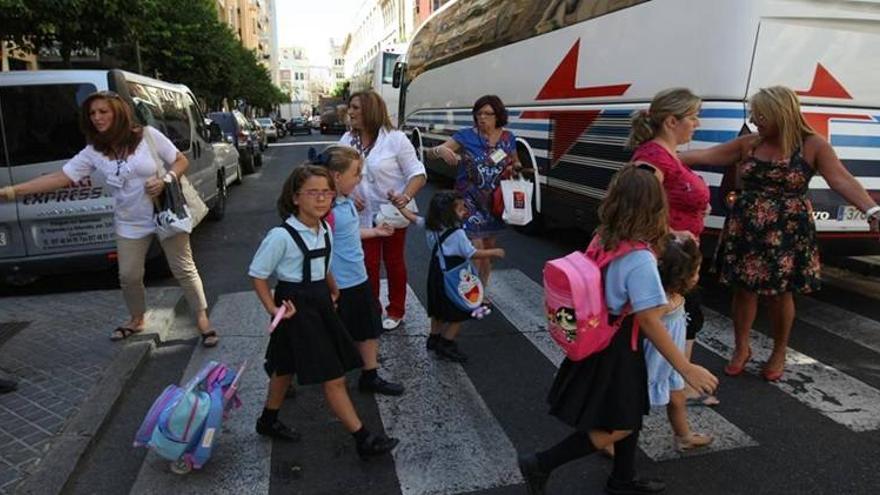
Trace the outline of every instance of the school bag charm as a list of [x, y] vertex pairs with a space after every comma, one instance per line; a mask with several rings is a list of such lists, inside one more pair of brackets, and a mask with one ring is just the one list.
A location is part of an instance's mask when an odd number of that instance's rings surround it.
[[134, 447], [146, 446], [171, 463], [171, 470], [177, 474], [185, 474], [194, 469], [201, 469], [210, 457], [221, 428], [222, 421], [231, 409], [240, 407], [241, 403], [237, 395], [238, 384], [246, 362], [236, 370], [211, 360], [185, 386], [169, 385], [155, 401], [148, 412], [136, 434]]
[[[622, 314], [613, 322], [609, 322], [609, 315], [604, 295], [604, 269], [614, 260], [638, 249], [651, 249], [646, 243], [621, 243], [613, 251], [604, 251], [597, 235], [593, 239], [585, 253], [577, 251], [560, 258], [546, 262], [543, 272], [543, 284], [545, 296], [545, 312], [548, 322], [548, 332], [570, 360], [579, 361], [606, 348], [629, 312], [629, 306], [625, 307]], [[632, 342], [633, 350], [637, 347], [638, 326], [634, 322]]]

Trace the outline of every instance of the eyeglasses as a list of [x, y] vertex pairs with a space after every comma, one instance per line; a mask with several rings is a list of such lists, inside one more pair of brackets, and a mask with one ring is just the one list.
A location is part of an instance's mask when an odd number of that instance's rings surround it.
[[475, 116], [480, 117], [482, 116], [491, 117], [495, 116], [495, 112], [487, 111], [481, 111], [473, 113]]
[[303, 190], [298, 193], [314, 199], [323, 199], [328, 198], [332, 199], [336, 196], [336, 192], [332, 190], [317, 190], [312, 189], [308, 190]]

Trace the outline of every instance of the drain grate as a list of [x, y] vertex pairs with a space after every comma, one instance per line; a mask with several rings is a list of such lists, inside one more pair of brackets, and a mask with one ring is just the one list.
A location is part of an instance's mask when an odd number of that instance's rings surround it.
[[28, 326], [30, 322], [0, 322], [0, 346], [4, 345], [5, 343], [20, 331]]

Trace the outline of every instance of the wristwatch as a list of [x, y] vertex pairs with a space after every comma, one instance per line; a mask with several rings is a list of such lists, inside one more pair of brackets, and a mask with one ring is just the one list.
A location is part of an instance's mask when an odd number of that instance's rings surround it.
[[874, 219], [880, 218], [880, 206], [876, 205], [865, 211], [866, 218], [869, 222], [870, 221]]

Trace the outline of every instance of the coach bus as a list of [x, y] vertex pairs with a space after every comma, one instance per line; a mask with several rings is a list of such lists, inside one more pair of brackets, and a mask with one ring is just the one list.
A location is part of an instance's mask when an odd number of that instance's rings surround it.
[[[845, 165], [878, 200], [880, 192], [880, 0], [846, 0], [827, 2], [788, 0], [477, 0], [455, 1], [442, 7], [416, 32], [394, 76], [401, 86], [401, 125], [419, 151], [440, 144], [461, 127], [473, 125], [470, 107], [481, 94], [498, 94], [511, 112], [508, 127], [517, 135], [519, 156], [525, 167], [534, 169], [536, 218], [534, 225], [590, 226], [611, 177], [632, 155], [625, 146], [633, 110], [646, 108], [654, 94], [666, 87], [686, 86], [703, 97], [700, 127], [684, 150], [711, 146], [750, 131], [746, 100], [761, 87], [783, 84], [799, 93], [804, 114], [816, 131], [828, 138]], [[837, 254], [867, 254], [880, 248], [860, 213], [847, 205], [820, 176], [809, 184], [816, 225], [823, 247]], [[718, 236], [726, 209], [719, 190], [724, 170], [695, 167], [712, 190], [711, 213], [706, 217], [707, 236]], [[451, 176], [455, 171], [441, 161], [428, 160], [429, 170]]]
[[374, 56], [369, 58], [362, 64], [355, 66], [351, 81], [351, 92], [373, 90], [382, 96], [387, 105], [391, 119], [394, 125], [398, 125], [398, 96], [399, 92], [397, 88], [392, 87], [392, 81], [395, 64], [405, 53], [406, 45], [402, 44], [383, 45]]

